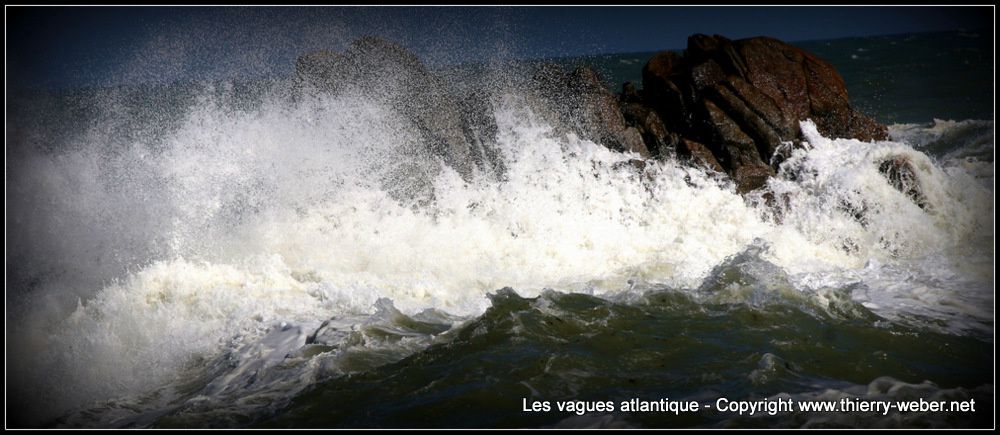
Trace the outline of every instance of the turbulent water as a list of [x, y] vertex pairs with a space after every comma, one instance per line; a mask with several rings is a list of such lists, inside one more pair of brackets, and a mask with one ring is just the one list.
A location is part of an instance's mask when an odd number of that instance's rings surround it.
[[[8, 416], [21, 425], [84, 427], [523, 427], [989, 426], [992, 421], [994, 321], [994, 125], [991, 113], [976, 120], [907, 119], [890, 127], [891, 141], [870, 143], [822, 137], [811, 122], [802, 122], [806, 146], [793, 152], [769, 187], [789, 200], [776, 210], [759, 197], [738, 195], [730, 182], [667, 159], [639, 170], [623, 162], [632, 158], [551, 126], [514, 92], [497, 94], [492, 112], [497, 129], [490, 139], [504, 170], [479, 169], [466, 179], [424, 148], [404, 113], [358, 94], [289, 98], [281, 81], [264, 86], [217, 83], [171, 89], [120, 89], [9, 102], [8, 132]], [[709, 409], [693, 413], [522, 412], [522, 400], [694, 400], [712, 404], [719, 396], [735, 400], [787, 397], [798, 399], [976, 400], [978, 413], [790, 413], [749, 417]], [[879, 163], [896, 155], [913, 161], [927, 205], [922, 209], [880, 175]], [[53, 116], [50, 107], [81, 108]]]

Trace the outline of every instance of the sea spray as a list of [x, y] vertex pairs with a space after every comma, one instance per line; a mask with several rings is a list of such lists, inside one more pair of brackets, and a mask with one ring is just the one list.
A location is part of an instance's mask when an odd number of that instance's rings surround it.
[[[795, 299], [781, 294], [803, 293], [809, 311], [869, 321], [870, 314], [850, 301], [853, 296], [878, 316], [916, 328], [984, 337], [992, 327], [992, 270], [984, 264], [992, 238], [989, 184], [955, 164], [937, 161], [901, 142], [868, 143], [819, 137], [811, 123], [803, 123], [806, 145], [783, 164], [783, 174], [798, 174], [772, 180], [768, 188], [789, 199], [779, 223], [768, 206], [736, 194], [732, 186], [702, 170], [668, 160], [638, 169], [626, 163], [635, 155], [617, 153], [584, 138], [561, 133], [512, 98], [497, 101], [495, 142], [505, 169], [501, 176], [483, 170], [466, 179], [422, 148], [411, 124], [388, 107], [356, 98], [326, 97], [296, 103], [270, 96], [255, 108], [235, 110], [212, 97], [202, 96], [155, 136], [118, 144], [95, 127], [65, 149], [29, 153], [12, 180], [23, 242], [15, 244], [17, 256], [42, 279], [35, 291], [57, 293], [77, 285], [81, 298], [69, 315], [31, 317], [31, 311], [16, 312], [14, 346], [33, 357], [11, 367], [38, 424], [71, 412], [62, 425], [152, 425], [165, 415], [184, 416], [181, 421], [247, 424], [231, 415], [278, 411], [301, 391], [281, 385], [334, 379], [358, 363], [345, 353], [366, 350], [367, 370], [379, 367], [461, 334], [492, 334], [489, 325], [470, 323], [501, 302], [486, 296], [509, 285], [515, 298], [540, 297], [539, 308], [556, 293], [583, 293], [607, 300], [631, 300], [657, 288], [693, 295], [693, 303], [742, 305], [767, 310]], [[437, 315], [441, 329], [391, 340], [345, 341], [281, 364], [253, 364], [254, 354], [276, 342], [292, 351], [327, 319], [338, 319], [348, 331], [386, 310], [383, 298], [404, 316]], [[921, 209], [877, 172], [881, 160], [898, 154], [914, 160], [930, 206]], [[241, 389], [220, 382], [249, 367], [265, 382]], [[585, 373], [561, 373], [569, 387], [584, 381]], [[259, 402], [225, 406], [252, 391]], [[858, 222], [856, 208], [864, 203], [867, 223]], [[530, 334], [534, 326], [523, 324], [514, 330]], [[970, 240], [972, 249], [957, 255]]]

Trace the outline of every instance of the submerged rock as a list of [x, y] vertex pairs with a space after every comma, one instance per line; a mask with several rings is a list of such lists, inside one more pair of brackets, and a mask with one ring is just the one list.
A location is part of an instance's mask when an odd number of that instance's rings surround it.
[[905, 194], [916, 204], [922, 209], [927, 208], [927, 200], [920, 187], [916, 170], [908, 159], [900, 156], [891, 158], [884, 161], [879, 165], [879, 172], [883, 174], [892, 186], [896, 189]]

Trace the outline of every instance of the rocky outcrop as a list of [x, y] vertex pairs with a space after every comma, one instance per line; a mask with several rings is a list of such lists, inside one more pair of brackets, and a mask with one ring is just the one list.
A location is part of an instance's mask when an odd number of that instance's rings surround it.
[[656, 112], [642, 103], [635, 88], [627, 82], [623, 89], [621, 108], [625, 124], [638, 132], [650, 154], [654, 157], [663, 159], [670, 158], [674, 153], [679, 137], [668, 130]]
[[891, 186], [908, 196], [911, 200], [921, 208], [926, 210], [927, 204], [927, 199], [920, 187], [916, 169], [908, 159], [902, 156], [898, 156], [883, 161], [879, 166], [879, 172], [885, 176]]
[[676, 149], [677, 154], [679, 157], [687, 159], [694, 164], [716, 172], [724, 172], [724, 170], [710, 150], [703, 144], [687, 139], [680, 139]]
[[[394, 107], [413, 122], [433, 152], [463, 175], [469, 175], [475, 166], [497, 171], [502, 165], [494, 149], [483, 143], [483, 138], [494, 136], [496, 127], [492, 118], [491, 90], [479, 87], [466, 92], [462, 98], [455, 98], [442, 80], [429, 72], [416, 56], [396, 44], [375, 37], [367, 37], [354, 41], [343, 54], [325, 50], [304, 54], [296, 61], [296, 76], [299, 89], [309, 92], [356, 93]], [[626, 122], [616, 95], [606, 88], [597, 74], [587, 66], [568, 71], [553, 63], [543, 63], [529, 72], [530, 79], [517, 90], [536, 113], [564, 133], [573, 133], [619, 151], [633, 152], [644, 158], [652, 157], [640, 130]], [[647, 133], [652, 144], [668, 133], [662, 126]], [[658, 123], [656, 115], [651, 113], [650, 123]]]
[[[821, 134], [832, 138], [887, 139], [887, 129], [851, 107], [843, 79], [829, 63], [805, 51], [772, 38], [760, 37], [732, 41], [722, 36], [691, 35], [684, 53], [665, 51], [654, 55], [642, 69], [642, 89], [626, 82], [617, 96], [607, 89], [594, 70], [584, 66], [568, 71], [551, 62], [535, 64], [525, 71], [501, 75], [526, 77], [512, 85], [524, 104], [559, 133], [573, 133], [619, 151], [633, 152], [643, 159], [680, 159], [713, 171], [727, 174], [734, 182], [738, 192], [745, 193], [763, 187], [791, 148], [800, 141], [799, 121], [812, 119]], [[479, 83], [460, 91], [456, 99], [440, 78], [430, 74], [417, 57], [399, 46], [370, 36], [354, 42], [345, 52], [318, 51], [301, 56], [295, 64], [300, 88], [326, 92], [358, 92], [396, 108], [414, 124], [432, 151], [466, 177], [476, 166], [502, 172], [502, 164], [495, 149], [484, 142], [497, 133], [492, 107], [493, 92]], [[916, 175], [907, 162], [888, 161], [879, 169], [893, 185], [921, 204], [922, 198], [911, 179]]]
[[606, 88], [596, 72], [588, 66], [579, 67], [570, 72], [555, 64], [545, 63], [538, 67], [533, 75], [532, 88], [540, 96], [546, 106], [542, 111], [557, 113], [559, 124], [569, 127], [574, 133], [615, 150], [633, 152], [644, 158], [652, 157], [640, 131], [634, 126], [628, 124], [619, 106], [618, 98]]
[[[734, 180], [740, 193], [762, 187], [780, 162], [776, 152], [782, 143], [799, 140], [798, 122], [811, 118], [824, 136], [868, 140], [888, 138], [886, 128], [851, 108], [843, 79], [830, 64], [807, 52], [772, 38], [762, 37], [733, 41], [718, 35], [699, 35], [689, 37], [687, 50], [682, 54], [666, 51], [653, 56], [643, 68], [642, 103], [656, 111], [666, 128], [686, 139], [705, 144], [720, 165]], [[626, 107], [625, 113], [637, 112], [635, 108]]]

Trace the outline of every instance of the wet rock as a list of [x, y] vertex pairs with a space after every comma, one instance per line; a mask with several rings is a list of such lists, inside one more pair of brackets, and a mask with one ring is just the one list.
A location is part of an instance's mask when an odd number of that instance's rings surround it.
[[[608, 90], [593, 69], [584, 66], [569, 72], [551, 61], [533, 65], [523, 81], [514, 86], [524, 104], [561, 134], [573, 133], [618, 151], [633, 152], [643, 159], [679, 157], [730, 176], [742, 194], [765, 186], [790, 148], [800, 140], [799, 121], [813, 119], [820, 133], [831, 138], [887, 139], [886, 127], [851, 108], [843, 79], [830, 64], [805, 51], [772, 38], [760, 37], [733, 41], [719, 35], [692, 35], [683, 54], [669, 51], [657, 53], [643, 66], [641, 91], [632, 83], [625, 83], [619, 96]], [[454, 98], [448, 83], [429, 73], [419, 59], [404, 48], [379, 38], [367, 37], [357, 40], [343, 53], [321, 51], [305, 54], [296, 61], [296, 74], [301, 89], [318, 92], [355, 92], [395, 108], [412, 122], [426, 147], [468, 179], [474, 167], [498, 173], [504, 171], [498, 153], [486, 143], [497, 133], [489, 92], [476, 86], [460, 91], [462, 98]], [[881, 169], [891, 182], [920, 204], [926, 203], [908, 180], [915, 176], [909, 163], [888, 163]]]
[[678, 157], [684, 158], [689, 160], [695, 164], [717, 172], [724, 172], [723, 168], [718, 162], [710, 150], [704, 144], [687, 139], [679, 139], [676, 150]]
[[639, 173], [643, 173], [648, 165], [647, 161], [643, 160], [635, 159], [630, 159], [613, 164], [612, 167], [615, 170], [620, 170], [624, 168], [629, 167], [633, 169]]
[[679, 139], [676, 135], [669, 132], [657, 113], [653, 110], [637, 101], [633, 100], [632, 102], [625, 102], [621, 109], [626, 125], [636, 129], [650, 154], [655, 157], [666, 158], [673, 154], [674, 147]]
[[655, 54], [645, 65], [642, 72], [643, 97], [646, 105], [657, 111], [667, 128], [677, 132], [690, 130], [692, 117], [685, 99], [685, 93], [681, 90], [687, 87], [687, 77], [682, 74], [686, 68], [685, 62], [679, 54], [669, 51], [665, 51]]
[[905, 194], [916, 204], [922, 209], [926, 209], [927, 205], [927, 200], [921, 189], [916, 170], [908, 159], [900, 156], [891, 158], [882, 162], [879, 166], [879, 172], [884, 175], [892, 186], [896, 189]]
[[767, 178], [775, 174], [773, 169], [762, 161], [754, 141], [727, 114], [710, 100], [702, 100], [704, 115], [703, 127], [708, 133], [710, 143], [709, 148], [716, 157], [720, 164], [736, 183], [738, 192], [743, 193], [756, 189], [766, 184]]
[[813, 119], [822, 135], [835, 138], [853, 138], [867, 141], [887, 138], [887, 128], [851, 108], [843, 79], [829, 63], [801, 49], [772, 38], [759, 37], [733, 41], [718, 35], [711, 36], [698, 34], [690, 37], [684, 55], [667, 51], [654, 55], [643, 68], [643, 103], [657, 112], [668, 130], [688, 139], [705, 144], [721, 166], [735, 181], [740, 192], [747, 192], [764, 186], [782, 160], [775, 154], [785, 145], [800, 139], [799, 121]]
[[754, 111], [740, 98], [726, 86], [717, 83], [707, 90], [707, 97], [739, 126], [740, 130], [750, 137], [757, 148], [759, 156], [772, 156], [777, 148], [781, 145], [782, 140], [779, 134], [758, 113]]
[[727, 88], [740, 100], [757, 115], [784, 140], [798, 136], [798, 121], [786, 116], [774, 99], [748, 83], [742, 78], [735, 76], [728, 76], [722, 84]]
[[621, 99], [623, 103], [636, 103], [640, 102], [641, 98], [637, 89], [634, 83], [630, 81], [628, 81], [623, 84], [622, 89]]
[[570, 89], [579, 96], [575, 111], [578, 118], [583, 124], [585, 133], [597, 138], [605, 145], [615, 150], [634, 152], [645, 158], [651, 157], [638, 129], [627, 125], [621, 112], [616, 97], [603, 84], [598, 75], [590, 67], [581, 67], [574, 70], [570, 75], [569, 82]]
[[651, 154], [638, 128], [627, 124], [619, 105], [619, 98], [606, 88], [597, 73], [588, 67], [579, 67], [568, 73], [559, 66], [551, 63], [545, 63], [540, 66], [534, 76], [534, 89], [548, 107], [541, 110], [543, 118], [548, 113], [555, 113], [559, 119], [556, 123], [565, 126], [582, 137], [591, 140], [618, 151], [634, 152], [643, 158], [650, 158]]
[[695, 92], [701, 92], [706, 88], [711, 86], [725, 79], [726, 75], [721, 66], [713, 60], [709, 59], [691, 68], [690, 73], [690, 82]]
[[770, 215], [774, 222], [780, 224], [784, 221], [785, 214], [787, 213], [791, 206], [791, 196], [786, 192], [776, 195], [774, 191], [770, 190], [766, 190], [761, 194], [760, 198], [763, 202], [763, 205], [770, 211]]

